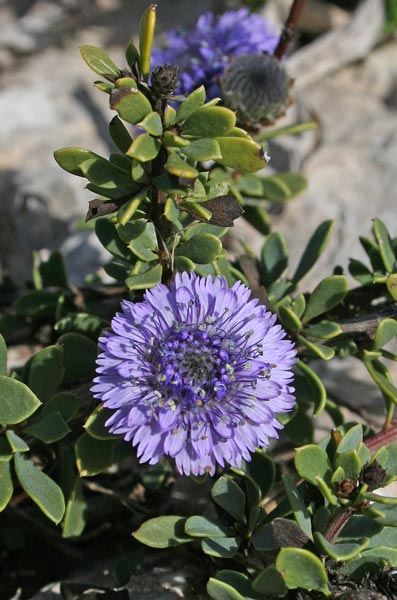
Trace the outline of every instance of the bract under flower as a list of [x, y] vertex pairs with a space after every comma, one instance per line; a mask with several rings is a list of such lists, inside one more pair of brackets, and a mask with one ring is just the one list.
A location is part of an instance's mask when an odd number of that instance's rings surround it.
[[222, 76], [233, 58], [245, 54], [254, 54], [264, 52], [272, 54], [277, 46], [279, 36], [274, 30], [271, 25], [258, 14], [250, 14], [248, 10], [244, 8], [236, 11], [227, 11], [218, 19], [210, 12], [201, 15], [194, 30], [172, 30], [167, 33], [167, 48], [162, 50], [154, 49], [152, 53], [152, 68], [162, 64], [179, 65], [180, 81], [178, 93], [187, 94], [203, 84], [206, 88], [207, 98], [211, 99], [220, 95], [218, 83], [218, 78]]
[[92, 392], [113, 414], [106, 423], [112, 433], [121, 435], [135, 446], [141, 462], [157, 463], [164, 454], [174, 458], [179, 472], [187, 475], [214, 474], [217, 463], [223, 467], [227, 464], [239, 467], [243, 459], [249, 461], [251, 452], [268, 444], [270, 438], [278, 437], [279, 422], [275, 414], [290, 411], [294, 404], [291, 367], [296, 361], [296, 350], [274, 315], [255, 299], [250, 300], [250, 290], [239, 281], [229, 288], [225, 278], [219, 276], [214, 279], [179, 273], [169, 288], [161, 284], [146, 292], [143, 303], [123, 301], [122, 312], [113, 317], [111, 332], [105, 332], [99, 341], [102, 351], [97, 360], [97, 375]]

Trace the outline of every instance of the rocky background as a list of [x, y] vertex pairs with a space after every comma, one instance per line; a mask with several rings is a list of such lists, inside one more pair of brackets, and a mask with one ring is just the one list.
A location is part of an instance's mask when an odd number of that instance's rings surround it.
[[[57, 166], [52, 155], [55, 149], [67, 146], [83, 146], [105, 155], [114, 148], [106, 130], [110, 114], [105, 97], [92, 86], [92, 74], [80, 58], [78, 45], [93, 44], [103, 47], [117, 64], [124, 64], [123, 51], [130, 37], [136, 37], [140, 15], [149, 3], [145, 0], [0, 0], [0, 278], [10, 273], [18, 281], [30, 279], [33, 252], [58, 248], [64, 253], [72, 283], [79, 283], [108, 258], [92, 233], [81, 228], [91, 194], [83, 188], [82, 180], [68, 175]], [[279, 138], [272, 145], [269, 171], [302, 171], [310, 182], [304, 194], [273, 215], [274, 224], [286, 238], [294, 267], [310, 234], [322, 220], [336, 219], [333, 237], [327, 251], [303, 285], [311, 289], [320, 278], [330, 274], [337, 263], [346, 269], [349, 257], [364, 259], [357, 236], [368, 235], [373, 217], [383, 218], [393, 235], [397, 235], [397, 40], [383, 33], [383, 1], [377, 0], [344, 3], [356, 8], [350, 11], [319, 0], [308, 0], [300, 25], [300, 38], [287, 62], [288, 69], [295, 80], [294, 92], [295, 102], [278, 126], [305, 120], [317, 120], [320, 128], [295, 136]], [[360, 366], [333, 361], [333, 368], [319, 364], [318, 369], [334, 397], [348, 396], [353, 417], [382, 421], [377, 412], [377, 394]], [[240, 6], [238, 0], [158, 0], [158, 44], [167, 29], [175, 25], [192, 26], [203, 11], [219, 11]], [[182, 593], [158, 574], [148, 583], [132, 582], [131, 596], [147, 600], [179, 598]], [[268, 0], [263, 13], [280, 28], [290, 5], [290, 0]], [[259, 249], [262, 240], [253, 238], [253, 230], [241, 222], [234, 231], [237, 240], [242, 239]], [[51, 591], [40, 597], [52, 600], [59, 593]]]

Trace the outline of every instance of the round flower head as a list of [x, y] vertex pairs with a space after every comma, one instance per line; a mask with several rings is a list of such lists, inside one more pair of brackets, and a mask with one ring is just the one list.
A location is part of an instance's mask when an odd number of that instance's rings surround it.
[[164, 454], [173, 457], [180, 474], [214, 474], [217, 463], [223, 467], [226, 463], [239, 468], [243, 459], [248, 461], [255, 448], [268, 445], [269, 439], [278, 437], [277, 430], [282, 428], [275, 415], [290, 410], [294, 404], [291, 367], [296, 361], [296, 352], [281, 326], [275, 323], [276, 317], [255, 299], [250, 300], [250, 290], [239, 281], [229, 288], [225, 278], [219, 276], [214, 279], [179, 273], [169, 288], [161, 284], [147, 291], [142, 303], [122, 302], [122, 311], [112, 319], [112, 331], [104, 333], [99, 341], [102, 351], [97, 360], [97, 375], [92, 391], [113, 414], [106, 423], [112, 433], [122, 435], [136, 447], [141, 462], [157, 463]]
[[201, 15], [194, 30], [172, 30], [167, 33], [167, 48], [162, 50], [154, 49], [152, 53], [152, 66], [164, 64], [179, 65], [180, 81], [177, 92], [187, 94], [203, 84], [206, 88], [207, 98], [211, 99], [220, 95], [217, 79], [223, 74], [233, 58], [242, 54], [273, 53], [280, 38], [267, 21], [257, 14], [250, 14], [248, 10], [244, 8], [236, 11], [227, 11], [218, 19], [210, 12]]

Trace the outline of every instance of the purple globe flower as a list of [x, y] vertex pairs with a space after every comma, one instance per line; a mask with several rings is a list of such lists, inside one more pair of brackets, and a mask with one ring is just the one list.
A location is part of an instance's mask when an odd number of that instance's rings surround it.
[[218, 19], [210, 12], [201, 15], [194, 30], [172, 30], [167, 33], [168, 48], [162, 50], [154, 49], [152, 55], [152, 66], [155, 67], [162, 64], [179, 65], [180, 83], [177, 93], [187, 94], [203, 84], [206, 88], [208, 99], [219, 96], [220, 92], [217, 81], [219, 77], [223, 75], [232, 58], [244, 54], [255, 54], [263, 52], [273, 53], [279, 40], [279, 36], [268, 22], [256, 14], [250, 14], [248, 10], [243, 8], [237, 11], [227, 11]]
[[123, 301], [121, 313], [117, 313], [112, 322], [112, 331], [104, 333], [100, 340], [101, 353], [97, 361], [97, 375], [92, 391], [113, 414], [106, 423], [112, 433], [121, 435], [135, 446], [141, 462], [157, 463], [164, 454], [173, 457], [179, 473], [199, 475], [208, 472], [213, 475], [217, 464], [224, 467], [226, 463], [239, 467], [243, 459], [250, 461], [250, 452], [269, 443], [269, 438], [276, 438], [281, 426], [275, 414], [290, 411], [294, 404], [291, 367], [296, 361], [296, 350], [280, 325], [275, 324], [277, 318], [255, 299], [250, 300], [250, 290], [239, 281], [229, 288], [225, 277], [205, 278], [194, 274], [180, 273], [169, 288], [161, 284], [146, 292], [143, 303]]

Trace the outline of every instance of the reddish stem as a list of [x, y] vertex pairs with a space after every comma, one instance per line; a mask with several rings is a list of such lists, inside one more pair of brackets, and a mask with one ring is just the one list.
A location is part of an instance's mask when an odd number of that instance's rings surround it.
[[294, 36], [298, 20], [303, 8], [304, 0], [294, 0], [292, 5], [288, 16], [283, 28], [278, 45], [274, 53], [274, 57], [280, 60], [286, 52]]
[[372, 453], [379, 449], [380, 447], [387, 446], [391, 444], [397, 444], [397, 426], [394, 425], [387, 429], [383, 430], [371, 437], [365, 440], [365, 444]]

